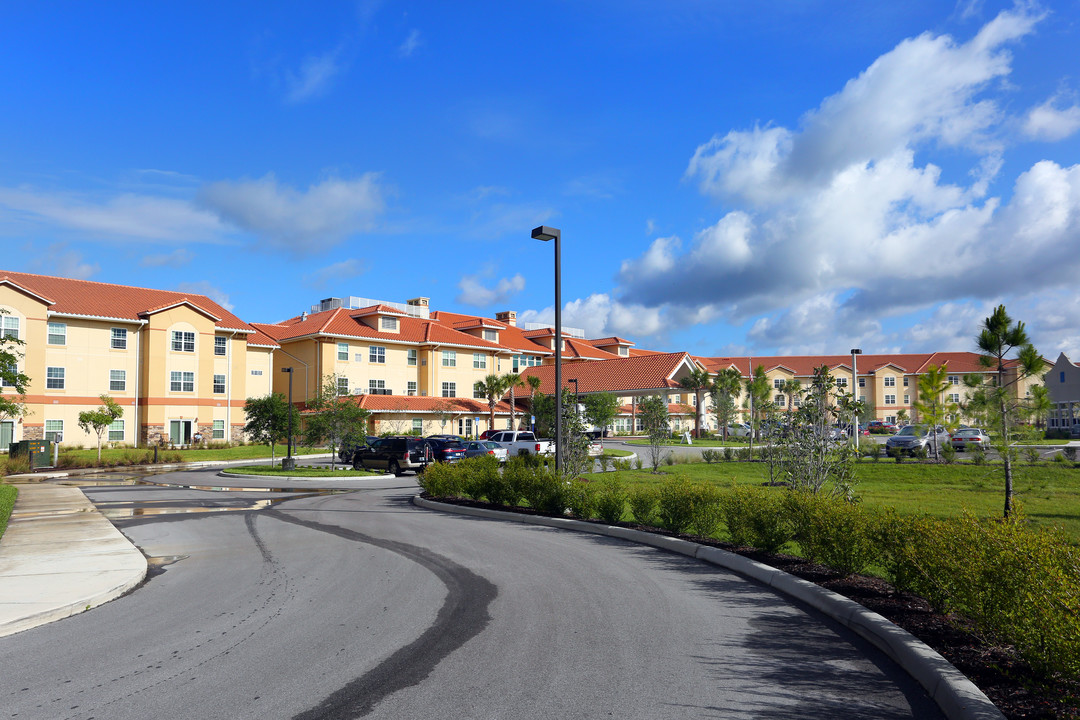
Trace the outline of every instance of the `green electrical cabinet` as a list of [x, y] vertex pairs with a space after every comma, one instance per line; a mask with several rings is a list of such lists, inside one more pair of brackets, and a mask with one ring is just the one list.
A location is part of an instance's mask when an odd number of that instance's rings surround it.
[[9, 457], [14, 458], [28, 456], [31, 469], [52, 467], [53, 443], [47, 440], [27, 440], [10, 444]]

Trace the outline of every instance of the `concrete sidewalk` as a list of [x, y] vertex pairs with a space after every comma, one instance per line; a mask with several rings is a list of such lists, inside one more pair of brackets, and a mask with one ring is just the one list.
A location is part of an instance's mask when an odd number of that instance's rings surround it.
[[141, 552], [95, 508], [79, 488], [33, 482], [16, 484], [19, 492], [9, 524], [0, 544], [0, 637], [8, 635], [78, 613], [116, 598], [142, 582], [147, 572], [147, 561]]

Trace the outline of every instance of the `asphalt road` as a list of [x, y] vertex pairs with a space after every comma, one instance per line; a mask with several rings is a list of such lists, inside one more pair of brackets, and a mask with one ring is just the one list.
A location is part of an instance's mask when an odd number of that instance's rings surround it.
[[[83, 614], [0, 640], [0, 716], [25, 719], [226, 718], [754, 718], [940, 718], [923, 691], [896, 666], [846, 630], [754, 583], [684, 557], [607, 538], [417, 510], [409, 502], [414, 486], [408, 477], [352, 493], [294, 499], [252, 510], [278, 495], [147, 487], [86, 488], [91, 499], [129, 519], [115, 522], [147, 555], [161, 559], [162, 569], [131, 594]], [[160, 514], [135, 514], [136, 507]]]

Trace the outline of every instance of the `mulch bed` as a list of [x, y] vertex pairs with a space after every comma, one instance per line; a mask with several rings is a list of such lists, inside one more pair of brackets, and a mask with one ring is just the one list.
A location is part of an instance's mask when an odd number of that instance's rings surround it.
[[[683, 535], [684, 539], [724, 549], [800, 577], [846, 597], [881, 615], [918, 638], [943, 656], [985, 693], [1009, 720], [1047, 720], [1080, 719], [1080, 680], [1061, 678], [1038, 680], [1034, 672], [1018, 655], [1012, 647], [992, 644], [967, 631], [962, 618], [935, 613], [923, 598], [895, 591], [890, 584], [879, 578], [857, 575], [844, 577], [839, 572], [794, 556], [770, 553], [720, 542], [714, 539]], [[433, 498], [439, 502], [534, 515], [539, 514], [530, 508], [500, 506], [459, 498]], [[673, 534], [660, 529], [628, 523], [619, 523], [624, 527], [666, 535]]]

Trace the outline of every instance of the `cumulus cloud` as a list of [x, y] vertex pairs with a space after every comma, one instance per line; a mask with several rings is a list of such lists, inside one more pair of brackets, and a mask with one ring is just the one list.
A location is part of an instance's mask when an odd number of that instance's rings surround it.
[[515, 274], [512, 278], [500, 278], [494, 288], [487, 287], [482, 283], [482, 279], [487, 273], [463, 276], [458, 285], [461, 291], [455, 300], [460, 303], [477, 307], [484, 307], [506, 302], [525, 288], [525, 279], [521, 274]]
[[354, 258], [332, 264], [304, 276], [303, 281], [306, 285], [318, 289], [322, 289], [332, 282], [351, 280], [366, 271], [365, 263], [361, 260]]
[[[696, 148], [685, 173], [705, 195], [733, 209], [686, 241], [676, 236], [656, 238], [641, 255], [621, 263], [617, 301], [660, 309], [678, 323], [709, 322], [720, 316], [752, 326], [747, 339], [758, 345], [795, 349], [871, 337], [884, 344], [900, 341], [860, 317], [885, 318], [920, 311], [942, 302], [981, 301], [1036, 289], [1072, 286], [1080, 268], [1080, 255], [1066, 251], [1080, 234], [1080, 165], [1063, 166], [1050, 160], [1039, 161], [1012, 181], [1008, 200], [987, 194], [1001, 169], [1004, 152], [1018, 123], [1007, 116], [998, 100], [1011, 70], [1011, 46], [1033, 32], [1042, 15], [1023, 4], [988, 21], [967, 43], [929, 32], [902, 42], [805, 115], [796, 129], [766, 124], [720, 135]], [[971, 160], [967, 182], [930, 161], [936, 151]], [[1070, 114], [1050, 104], [1056, 116], [1041, 125], [1062, 133]]]
[[1023, 128], [1024, 133], [1032, 139], [1053, 142], [1065, 139], [1080, 130], [1080, 105], [1074, 104], [1064, 107], [1058, 107], [1062, 100], [1061, 96], [1055, 96], [1044, 103], [1030, 110], [1024, 121]]
[[230, 303], [228, 295], [215, 286], [206, 281], [196, 281], [192, 282], [183, 282], [177, 285], [176, 290], [180, 292], [196, 294], [207, 296], [225, 309], [231, 312], [234, 306]]
[[269, 174], [257, 180], [215, 182], [205, 186], [199, 191], [199, 200], [204, 206], [235, 226], [255, 234], [273, 249], [299, 254], [318, 252], [334, 245], [348, 235], [371, 230], [385, 207], [384, 190], [376, 173], [368, 173], [354, 180], [330, 179], [301, 191], [279, 184], [275, 176]]
[[[564, 326], [582, 328], [588, 338], [597, 338], [615, 335], [634, 337], [657, 335], [666, 329], [666, 322], [660, 309], [631, 304], [624, 304], [614, 300], [608, 294], [596, 293], [585, 298], [572, 301], [564, 304], [562, 318]], [[541, 310], [527, 310], [519, 314], [518, 318], [520, 322], [554, 323], [554, 307], [548, 307]]]
[[27, 188], [0, 188], [0, 219], [58, 226], [94, 236], [114, 240], [126, 239], [170, 241], [177, 240], [196, 242], [218, 240], [227, 228], [216, 215], [183, 200], [125, 193], [107, 200], [73, 193], [59, 193]]

